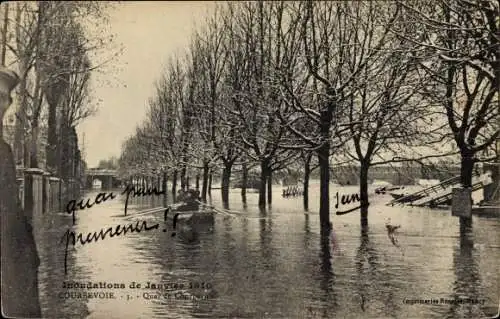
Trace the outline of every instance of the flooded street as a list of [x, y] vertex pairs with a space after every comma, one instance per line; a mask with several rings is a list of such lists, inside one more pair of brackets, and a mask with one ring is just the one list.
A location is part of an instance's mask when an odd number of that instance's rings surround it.
[[[301, 197], [285, 199], [281, 197], [281, 186], [274, 187], [272, 208], [264, 213], [257, 208], [257, 193], [249, 193], [246, 207], [242, 204], [239, 190], [231, 190], [229, 208], [234, 214], [216, 214], [215, 225], [188, 240], [178, 234], [172, 238], [173, 225], [164, 221], [163, 211], [134, 215], [147, 209], [162, 206], [161, 197], [134, 198], [129, 201], [127, 217], [123, 214], [125, 197], [121, 196], [76, 213], [76, 225], [72, 228], [72, 216], [61, 212], [37, 216], [35, 223], [36, 236], [41, 263], [39, 270], [40, 295], [43, 315], [48, 318], [482, 318], [498, 306], [500, 276], [495, 265], [500, 256], [499, 220], [474, 216], [471, 234], [460, 234], [458, 218], [452, 217], [450, 211], [403, 207], [386, 207], [391, 196], [371, 194], [369, 213], [369, 229], [364, 233], [359, 227], [359, 211], [340, 216], [334, 214], [335, 192], [350, 194], [357, 192], [356, 187], [332, 188], [331, 204], [334, 239], [321, 240], [318, 211], [319, 184], [312, 183], [310, 194], [310, 213], [303, 213]], [[158, 229], [131, 233], [68, 248], [68, 271], [65, 276], [64, 266], [65, 248], [64, 235], [68, 228], [85, 235], [118, 225], [135, 224], [146, 220], [148, 226], [158, 224]], [[63, 289], [64, 282], [115, 284], [122, 288]], [[401, 225], [396, 236], [400, 247], [393, 245], [388, 237], [385, 224], [389, 217], [392, 225]], [[87, 292], [102, 292], [115, 298], [76, 299], [68, 296]], [[219, 190], [213, 190], [211, 205], [222, 207]], [[453, 300], [469, 298], [478, 301], [454, 305]], [[162, 285], [161, 289], [144, 289], [148, 282]], [[420, 304], [418, 300], [439, 300], [434, 304]], [[84, 198], [95, 198], [97, 191], [85, 193]], [[141, 288], [130, 288], [133, 283], [141, 284]]]

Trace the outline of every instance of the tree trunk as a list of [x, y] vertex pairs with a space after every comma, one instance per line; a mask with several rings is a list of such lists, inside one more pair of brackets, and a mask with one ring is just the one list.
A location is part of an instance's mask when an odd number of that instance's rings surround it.
[[78, 144], [76, 131], [74, 127], [70, 127], [71, 136], [70, 137], [70, 150], [68, 155], [69, 163], [69, 168], [68, 168], [72, 186], [72, 196], [76, 197], [76, 177], [74, 174], [74, 168], [76, 165], [75, 161], [76, 155], [78, 148]]
[[305, 211], [308, 211], [308, 199], [309, 201], [308, 191], [310, 175], [310, 168], [311, 154], [308, 154], [305, 160], [304, 169], [303, 193], [303, 206]]
[[[462, 187], [467, 188], [472, 188], [472, 178], [474, 167], [475, 160], [472, 152], [468, 151], [463, 151], [461, 155], [461, 169], [460, 180]], [[472, 227], [472, 218], [464, 217], [460, 217], [459, 223], [461, 227]]]
[[63, 120], [67, 117], [63, 114], [63, 119], [60, 128], [60, 137], [59, 146], [60, 152], [58, 155], [58, 164], [60, 177], [67, 182], [67, 193], [71, 193], [72, 185], [72, 163], [74, 158], [73, 153], [74, 150], [73, 145], [74, 132], [72, 128], [68, 126], [65, 120]]
[[330, 131], [333, 116], [333, 112], [335, 108], [335, 90], [331, 87], [326, 87], [326, 93], [329, 97], [329, 99], [323, 107], [320, 114], [320, 132], [322, 140], [322, 144], [318, 150], [318, 160], [320, 168], [320, 223], [321, 229], [328, 230], [331, 228], [329, 207], [329, 175]]
[[209, 168], [208, 161], [204, 161], [203, 166], [203, 174], [202, 185], [201, 198], [203, 202], [206, 202], [207, 198], [208, 179], [209, 175]]
[[242, 187], [241, 191], [242, 201], [244, 203], [246, 203], [246, 191], [248, 175], [248, 169], [246, 164], [245, 161], [242, 165]]
[[262, 160], [261, 161], [261, 170], [260, 179], [259, 192], [259, 196], [258, 203], [259, 207], [265, 207], [266, 201], [266, 184], [268, 177], [268, 159], [264, 159]]
[[166, 208], [168, 200], [167, 184], [168, 180], [168, 176], [167, 172], [163, 172], [163, 175], [161, 188], [164, 194], [163, 195], [163, 204]]
[[195, 179], [196, 177], [195, 182], [195, 186], [196, 190], [199, 190], [200, 178], [199, 172], [198, 174], [197, 172]]
[[272, 203], [272, 171], [269, 167], [267, 174], [268, 173], [267, 189], [267, 193], [268, 205], [271, 205]]
[[[21, 114], [20, 113], [21, 121], [21, 135], [23, 159], [23, 164], [26, 168], [30, 163], [30, 151], [28, 147], [28, 138], [25, 131], [28, 121], [26, 114], [28, 109], [28, 90], [26, 87], [26, 80], [22, 80], [19, 84], [19, 95]], [[20, 69], [23, 70], [25, 69]]]
[[48, 132], [46, 150], [46, 158], [47, 156], [46, 165], [50, 172], [54, 173], [56, 172], [57, 164], [57, 120], [56, 115], [57, 103], [48, 103]]
[[210, 197], [211, 195], [212, 182], [213, 176], [212, 171], [209, 172], [208, 187], [208, 193]]
[[174, 170], [172, 178], [172, 194], [173, 202], [177, 201], [176, 200], [176, 196], [177, 190], [176, 191], [177, 185], [177, 177], [178, 173], [177, 170]]
[[221, 188], [222, 202], [227, 206], [229, 200], [228, 199], [229, 195], [230, 179], [232, 168], [232, 163], [224, 163], [224, 167], [222, 173]]
[[37, 168], [38, 166], [38, 143], [39, 129], [38, 125], [38, 121], [37, 120], [32, 122], [31, 140], [30, 143], [31, 144], [30, 151], [30, 166], [28, 167]]
[[[320, 169], [320, 212], [319, 210], [321, 228], [330, 229], [329, 200], [329, 145], [323, 145], [318, 151], [318, 161]], [[328, 142], [324, 144], [329, 144]]]
[[59, 146], [60, 144], [58, 158], [59, 175], [63, 180], [68, 181], [69, 179], [68, 169], [69, 163], [68, 159], [69, 155], [69, 128], [63, 122], [60, 127], [60, 137]]
[[472, 187], [472, 178], [474, 167], [474, 159], [473, 155], [469, 152], [462, 152], [461, 161], [461, 168], [460, 181], [461, 183], [464, 188]]
[[182, 190], [186, 190], [186, 171], [187, 169], [185, 164], [183, 164], [181, 170], [181, 174], [180, 178], [181, 184], [181, 188]]
[[[23, 163], [23, 142], [24, 126], [21, 120], [16, 120], [15, 124], [14, 143], [13, 147], [14, 159], [16, 164]], [[18, 111], [18, 116], [22, 118], [22, 116]]]
[[360, 218], [361, 226], [364, 227], [368, 225], [368, 207], [369, 203], [368, 198], [368, 177], [369, 163], [365, 162], [361, 162], [360, 169], [360, 194], [361, 216]]
[[7, 38], [7, 33], [9, 17], [8, 18], [9, 12], [9, 5], [8, 3], [4, 3], [4, 18], [2, 30], [2, 40], [1, 45], [2, 43], [1, 50], [1, 60], [0, 62], [2, 66], [5, 65], [6, 49], [6, 45], [8, 41]]

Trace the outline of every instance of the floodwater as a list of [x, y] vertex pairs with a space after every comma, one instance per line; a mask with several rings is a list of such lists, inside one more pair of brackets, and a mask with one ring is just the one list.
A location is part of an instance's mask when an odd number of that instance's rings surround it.
[[[481, 318], [496, 313], [499, 301], [499, 275], [497, 265], [500, 256], [499, 219], [474, 216], [471, 232], [460, 232], [459, 221], [450, 211], [405, 207], [390, 207], [383, 205], [391, 199], [389, 195], [371, 195], [369, 213], [369, 229], [362, 231], [359, 225], [359, 211], [337, 216], [332, 212], [333, 236], [323, 240], [320, 235], [318, 208], [319, 185], [312, 182], [309, 214], [303, 211], [301, 197], [285, 199], [281, 197], [281, 186], [274, 187], [273, 207], [262, 213], [257, 207], [257, 193], [248, 193], [246, 206], [242, 204], [238, 189], [230, 193], [229, 212], [217, 214], [213, 228], [200, 231], [194, 238], [182, 237], [180, 233], [172, 238], [173, 224], [164, 222], [163, 211], [136, 215], [148, 208], [162, 206], [161, 198], [130, 199], [127, 217], [123, 215], [124, 197], [118, 197], [77, 213], [76, 225], [72, 227], [72, 216], [60, 212], [35, 217], [36, 236], [41, 262], [39, 270], [39, 286], [43, 315], [47, 318], [448, 318]], [[134, 224], [139, 220], [151, 225], [158, 223], [158, 229], [127, 234], [84, 245], [68, 246], [67, 275], [64, 270], [65, 242], [61, 240], [68, 229], [85, 234], [116, 225]], [[63, 289], [63, 282], [123, 284], [125, 288]], [[114, 299], [74, 299], [66, 296], [84, 292], [114, 294]], [[332, 187], [331, 208], [335, 212], [335, 193], [350, 194], [357, 192], [355, 187]], [[389, 218], [392, 225], [401, 225], [396, 234], [398, 247], [389, 240], [385, 225]], [[211, 204], [221, 208], [219, 190], [213, 190]], [[142, 288], [148, 282], [166, 285], [160, 290]], [[84, 194], [85, 198], [95, 198], [97, 191]], [[141, 288], [130, 288], [132, 282], [142, 284]], [[431, 298], [435, 303], [420, 304]]]

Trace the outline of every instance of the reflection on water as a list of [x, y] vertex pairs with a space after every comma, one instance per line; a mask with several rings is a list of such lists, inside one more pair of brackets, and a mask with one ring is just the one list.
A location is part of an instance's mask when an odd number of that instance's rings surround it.
[[359, 299], [360, 309], [364, 312], [366, 312], [366, 307], [367, 293], [374, 282], [376, 282], [375, 273], [377, 270], [377, 266], [376, 253], [369, 239], [368, 231], [368, 227], [364, 227], [361, 229], [360, 244], [356, 256], [356, 267], [357, 273], [354, 280], [356, 284], [356, 292]]
[[[466, 298], [469, 296], [477, 296], [481, 281], [478, 269], [477, 259], [479, 258], [478, 253], [474, 247], [474, 242], [472, 229], [473, 228], [461, 225], [459, 240], [459, 245], [453, 250], [453, 261], [455, 277], [455, 280], [453, 284], [453, 291], [451, 295], [451, 299]], [[452, 304], [447, 314], [447, 318], [456, 318], [462, 311], [469, 318], [479, 318], [481, 314], [480, 305], [474, 304], [467, 304], [463, 306], [456, 304]]]
[[[283, 200], [279, 195], [281, 190], [276, 188], [272, 209], [262, 210], [257, 209], [257, 193], [247, 193], [247, 204], [242, 203], [239, 191], [230, 192], [229, 207], [235, 214], [218, 214], [213, 228], [204, 229], [194, 238], [171, 236], [173, 225], [164, 221], [162, 212], [133, 216], [147, 208], [163, 206], [163, 198], [130, 198], [127, 220], [123, 215], [124, 197], [119, 198], [77, 213], [75, 231], [85, 233], [120, 224], [134, 223], [138, 220], [161, 225], [157, 231], [134, 233], [70, 249], [68, 253], [68, 274], [64, 276], [64, 245], [60, 242], [64, 233], [71, 225], [71, 216], [64, 214], [46, 214], [36, 218], [36, 234], [41, 260], [39, 284], [44, 316], [50, 318], [344, 318], [393, 318], [404, 317], [439, 318], [481, 318], [486, 310], [498, 304], [498, 276], [496, 262], [499, 256], [498, 219], [474, 218], [473, 227], [460, 229], [458, 221], [447, 211], [384, 206], [388, 196], [372, 197], [369, 216], [369, 228], [359, 228], [359, 214], [332, 215], [333, 235], [321, 236], [318, 217], [317, 192], [312, 185], [309, 213], [302, 211], [302, 198]], [[60, 293], [67, 292], [62, 287], [64, 281], [124, 283], [124, 289], [104, 290], [114, 292], [117, 299], [62, 299]], [[484, 300], [484, 304], [409, 304], [404, 300], [441, 299], [451, 300], [469, 298]], [[386, 218], [401, 226], [397, 238], [404, 252], [390, 243], [385, 227]], [[141, 283], [170, 284], [165, 290], [131, 289], [130, 282]], [[221, 208], [219, 193], [214, 191], [210, 203]], [[353, 188], [331, 190], [352, 193]]]

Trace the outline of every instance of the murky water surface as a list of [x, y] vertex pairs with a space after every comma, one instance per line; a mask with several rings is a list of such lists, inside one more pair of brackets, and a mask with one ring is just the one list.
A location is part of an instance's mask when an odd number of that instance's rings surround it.
[[[472, 233], [460, 235], [458, 220], [449, 211], [404, 207], [388, 207], [383, 204], [391, 200], [389, 195], [371, 195], [368, 232], [362, 233], [359, 224], [359, 211], [340, 216], [332, 214], [335, 237], [322, 241], [319, 229], [318, 205], [319, 185], [312, 183], [310, 213], [303, 213], [302, 198], [281, 199], [281, 187], [275, 187], [274, 203], [265, 214], [257, 209], [257, 194], [249, 192], [246, 208], [241, 202], [239, 190], [230, 193], [230, 214], [217, 214], [214, 227], [203, 230], [195, 236], [171, 236], [173, 225], [163, 220], [163, 211], [136, 215], [143, 210], [163, 205], [161, 198], [130, 200], [127, 219], [123, 216], [124, 196], [77, 213], [77, 223], [73, 228], [71, 216], [61, 213], [46, 214], [36, 219], [37, 237], [41, 263], [39, 274], [41, 300], [44, 316], [48, 318], [445, 318], [481, 318], [498, 307], [500, 278], [497, 265], [500, 256], [499, 219], [474, 217]], [[68, 274], [64, 272], [65, 244], [61, 240], [68, 229], [85, 234], [121, 224], [135, 224], [138, 220], [149, 225], [159, 224], [158, 229], [127, 234], [82, 246], [68, 247]], [[63, 289], [63, 282], [123, 284], [126, 288], [108, 289]], [[94, 292], [114, 293], [114, 299], [74, 299], [65, 297], [67, 293]], [[385, 223], [389, 217], [392, 224], [401, 225], [396, 237], [401, 247], [394, 246], [388, 238]], [[355, 187], [332, 188], [332, 211], [336, 192], [348, 194], [357, 192]], [[479, 303], [450, 304], [447, 300], [459, 300], [464, 298], [476, 299]], [[211, 204], [221, 207], [219, 190], [213, 190]], [[141, 288], [148, 283], [169, 284], [160, 290]], [[440, 302], [433, 304], [410, 304], [422, 299], [434, 299]], [[143, 285], [140, 289], [130, 287], [132, 282]], [[96, 191], [87, 193], [85, 197], [95, 198]]]

